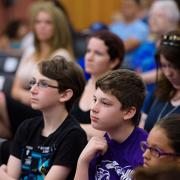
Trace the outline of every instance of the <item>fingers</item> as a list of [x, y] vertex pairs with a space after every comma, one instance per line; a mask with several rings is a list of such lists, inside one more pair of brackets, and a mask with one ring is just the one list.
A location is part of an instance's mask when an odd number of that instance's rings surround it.
[[4, 171], [5, 173], [7, 170], [7, 166], [3, 164], [3, 165], [0, 166], [0, 169]]
[[103, 137], [92, 137], [82, 152], [80, 156], [80, 159], [83, 161], [88, 163], [95, 157], [97, 153], [104, 154], [106, 152], [108, 147], [106, 139]]
[[100, 152], [100, 154], [104, 154], [107, 150], [108, 147], [106, 139], [103, 137], [92, 137], [90, 141], [91, 143], [91, 145], [94, 149], [95, 150], [98, 152]]

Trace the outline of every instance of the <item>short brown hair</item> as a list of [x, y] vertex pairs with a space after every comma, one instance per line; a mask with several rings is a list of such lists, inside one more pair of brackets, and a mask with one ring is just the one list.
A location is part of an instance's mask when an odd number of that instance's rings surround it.
[[104, 92], [108, 92], [115, 96], [119, 101], [122, 105], [122, 108], [125, 109], [129, 108], [133, 106], [136, 108], [136, 113], [134, 117], [132, 119], [133, 124], [136, 125], [139, 123], [139, 116], [142, 105], [146, 94], [146, 90], [145, 85], [143, 81], [137, 73], [130, 70], [124, 69], [120, 69], [116, 70], [110, 71], [97, 80], [96, 85], [96, 89], [99, 88]]
[[82, 69], [80, 67], [77, 63], [69, 61], [67, 61], [64, 57], [60, 56], [56, 56], [52, 58], [52, 59], [40, 62], [38, 65], [40, 73], [45, 76], [58, 82], [59, 92], [62, 92], [66, 90], [67, 89], [71, 89], [73, 90], [73, 94], [72, 98], [68, 101], [65, 104], [68, 111], [70, 110], [74, 102], [82, 93], [84, 89], [85, 84], [85, 80]]
[[103, 41], [105, 45], [106, 45], [108, 49], [107, 52], [108, 53], [110, 57], [110, 61], [114, 61], [116, 59], [120, 60], [119, 61], [119, 62], [115, 67], [114, 69], [118, 69], [121, 65], [123, 61], [125, 53], [125, 47], [123, 42], [122, 39], [115, 34], [107, 30], [101, 30], [103, 31], [99, 31], [92, 34], [89, 38], [89, 39], [93, 38], [97, 38]]

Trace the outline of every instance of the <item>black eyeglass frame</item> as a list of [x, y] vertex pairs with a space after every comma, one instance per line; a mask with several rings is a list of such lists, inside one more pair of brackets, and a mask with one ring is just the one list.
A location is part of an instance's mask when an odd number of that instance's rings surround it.
[[37, 87], [44, 88], [48, 88], [49, 87], [59, 89], [59, 87], [58, 86], [54, 86], [47, 83], [48, 82], [42, 81], [36, 82], [36, 80], [30, 80], [29, 83], [29, 87], [31, 88], [35, 85], [37, 85]]

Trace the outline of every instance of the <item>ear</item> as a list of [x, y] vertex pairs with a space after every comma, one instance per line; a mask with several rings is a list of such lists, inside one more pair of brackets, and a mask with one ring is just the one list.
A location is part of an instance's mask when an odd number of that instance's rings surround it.
[[63, 92], [60, 92], [60, 96], [59, 101], [61, 102], [65, 102], [69, 100], [73, 95], [73, 90], [72, 89], [68, 89]]
[[136, 113], [136, 108], [133, 106], [125, 110], [124, 111], [124, 120], [132, 119]]
[[119, 64], [120, 60], [117, 58], [112, 61], [111, 59], [110, 66], [111, 71], [112, 70]]

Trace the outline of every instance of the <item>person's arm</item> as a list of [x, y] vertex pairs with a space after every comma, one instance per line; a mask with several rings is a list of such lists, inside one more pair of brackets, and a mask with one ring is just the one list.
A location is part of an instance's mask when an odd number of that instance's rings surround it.
[[87, 135], [87, 139], [89, 140], [93, 137], [95, 136], [99, 136], [102, 137], [103, 136], [105, 132], [103, 131], [97, 130], [93, 128], [91, 124], [80, 124], [81, 128], [83, 128]]
[[125, 41], [124, 42], [126, 52], [128, 52], [135, 49], [136, 48], [142, 43], [137, 39], [129, 38], [131, 39], [129, 39]]
[[90, 139], [90, 140], [82, 152], [78, 160], [76, 172], [74, 180], [81, 180], [79, 179], [88, 180], [89, 178], [88, 174], [89, 164], [92, 159], [93, 159], [98, 152], [102, 154], [104, 154], [106, 151], [108, 147], [106, 139], [103, 137], [94, 137]]
[[14, 156], [10, 155], [7, 165], [6, 167], [6, 165], [2, 165], [0, 168], [0, 180], [18, 180], [20, 176], [21, 172], [21, 160], [17, 158]]
[[24, 104], [25, 104], [29, 105], [30, 103], [30, 93], [27, 89], [26, 91], [22, 86], [22, 83], [18, 76], [16, 76], [14, 81], [12, 89], [11, 94], [14, 99], [18, 100]]
[[155, 83], [156, 81], [157, 70], [155, 69], [148, 71], [141, 74], [140, 74], [142, 78], [146, 84]]
[[47, 175], [45, 176], [45, 180], [66, 180], [71, 170], [70, 168], [63, 166], [53, 165], [50, 169]]
[[28, 90], [24, 89], [24, 80], [22, 79], [26, 78], [27, 75], [24, 75], [24, 68], [30, 68], [27, 65], [27, 63], [32, 59], [29, 57], [33, 56], [28, 54], [29, 55], [25, 56], [22, 58], [17, 70], [16, 73], [13, 84], [11, 92], [11, 96], [15, 99], [18, 100], [24, 104], [25, 104], [29, 105], [30, 103], [30, 92]]

